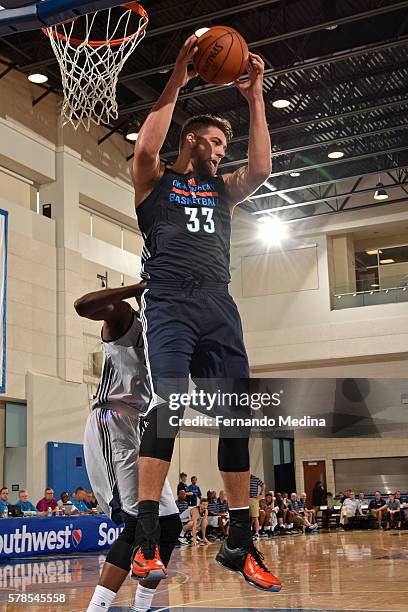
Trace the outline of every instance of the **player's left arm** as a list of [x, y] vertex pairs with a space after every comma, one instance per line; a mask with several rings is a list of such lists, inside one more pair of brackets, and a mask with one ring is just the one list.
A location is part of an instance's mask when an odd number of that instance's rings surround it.
[[146, 282], [142, 282], [129, 286], [109, 289], [105, 289], [89, 293], [77, 299], [74, 303], [74, 307], [78, 315], [93, 320], [97, 320], [104, 321], [103, 328], [103, 337], [107, 340], [122, 335], [129, 326], [133, 316], [130, 304], [124, 300], [134, 297], [138, 300], [146, 287]]
[[264, 63], [260, 56], [250, 52], [248, 68], [248, 79], [244, 81], [236, 80], [235, 85], [248, 102], [250, 113], [249, 143], [248, 150], [248, 163], [234, 172], [222, 176], [224, 180], [231, 211], [240, 202], [244, 200], [254, 192], [269, 176], [271, 172], [271, 144], [265, 112], [265, 105], [263, 95], [263, 85]]

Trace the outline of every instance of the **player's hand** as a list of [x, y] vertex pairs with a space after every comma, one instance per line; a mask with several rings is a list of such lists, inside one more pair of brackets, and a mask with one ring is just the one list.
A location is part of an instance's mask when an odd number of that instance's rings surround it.
[[249, 60], [247, 69], [248, 77], [245, 81], [239, 79], [235, 81], [235, 85], [244, 97], [249, 101], [254, 100], [263, 96], [263, 86], [264, 62], [260, 56], [249, 52]]
[[171, 78], [176, 85], [180, 88], [184, 87], [190, 79], [198, 75], [196, 69], [188, 69], [188, 66], [198, 49], [197, 42], [197, 37], [194, 33], [185, 41], [177, 57]]

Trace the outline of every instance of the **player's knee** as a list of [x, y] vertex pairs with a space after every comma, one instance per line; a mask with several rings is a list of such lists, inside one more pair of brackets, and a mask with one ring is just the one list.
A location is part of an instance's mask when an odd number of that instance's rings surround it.
[[131, 566], [132, 554], [137, 518], [129, 515], [125, 515], [125, 527], [111, 547], [107, 555], [106, 560], [109, 563], [125, 571], [129, 571]]
[[149, 416], [149, 422], [143, 433], [139, 453], [140, 457], [150, 457], [165, 461], [170, 462], [172, 457], [175, 441], [179, 428], [177, 424], [171, 425], [170, 417], [175, 416], [174, 412], [170, 411], [169, 406], [165, 404], [154, 409]]
[[124, 519], [124, 524], [125, 524], [124, 528], [118, 537], [117, 541], [122, 541], [131, 545], [133, 545], [137, 523], [137, 517], [135, 517], [123, 512], [122, 514]]
[[249, 438], [244, 437], [242, 438], [220, 438], [218, 448], [218, 464], [220, 471], [227, 472], [245, 472], [249, 470]]

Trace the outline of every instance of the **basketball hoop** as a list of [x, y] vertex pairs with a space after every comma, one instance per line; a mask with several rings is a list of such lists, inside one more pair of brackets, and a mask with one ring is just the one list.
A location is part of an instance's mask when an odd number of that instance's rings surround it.
[[[63, 125], [70, 122], [76, 130], [81, 124], [88, 131], [91, 121], [97, 124], [118, 119], [118, 106], [116, 100], [116, 91], [119, 74], [125, 62], [145, 35], [149, 16], [140, 4], [132, 2], [117, 7], [106, 9], [43, 29], [44, 34], [48, 36], [60, 67], [64, 99], [61, 113]], [[101, 40], [101, 17], [96, 21], [98, 15], [102, 15], [104, 23], [103, 28], [105, 36]], [[97, 34], [98, 39], [92, 40], [92, 33]]]

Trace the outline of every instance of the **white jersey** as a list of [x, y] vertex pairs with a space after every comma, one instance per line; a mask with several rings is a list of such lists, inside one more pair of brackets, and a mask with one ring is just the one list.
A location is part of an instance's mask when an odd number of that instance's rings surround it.
[[145, 362], [143, 343], [142, 326], [138, 313], [134, 311], [133, 318], [129, 329], [119, 338], [112, 341], [106, 341], [102, 339], [104, 355], [101, 378], [93, 401], [91, 405], [91, 409], [108, 405], [112, 409], [130, 408], [131, 412], [144, 413], [149, 403], [151, 395]]

